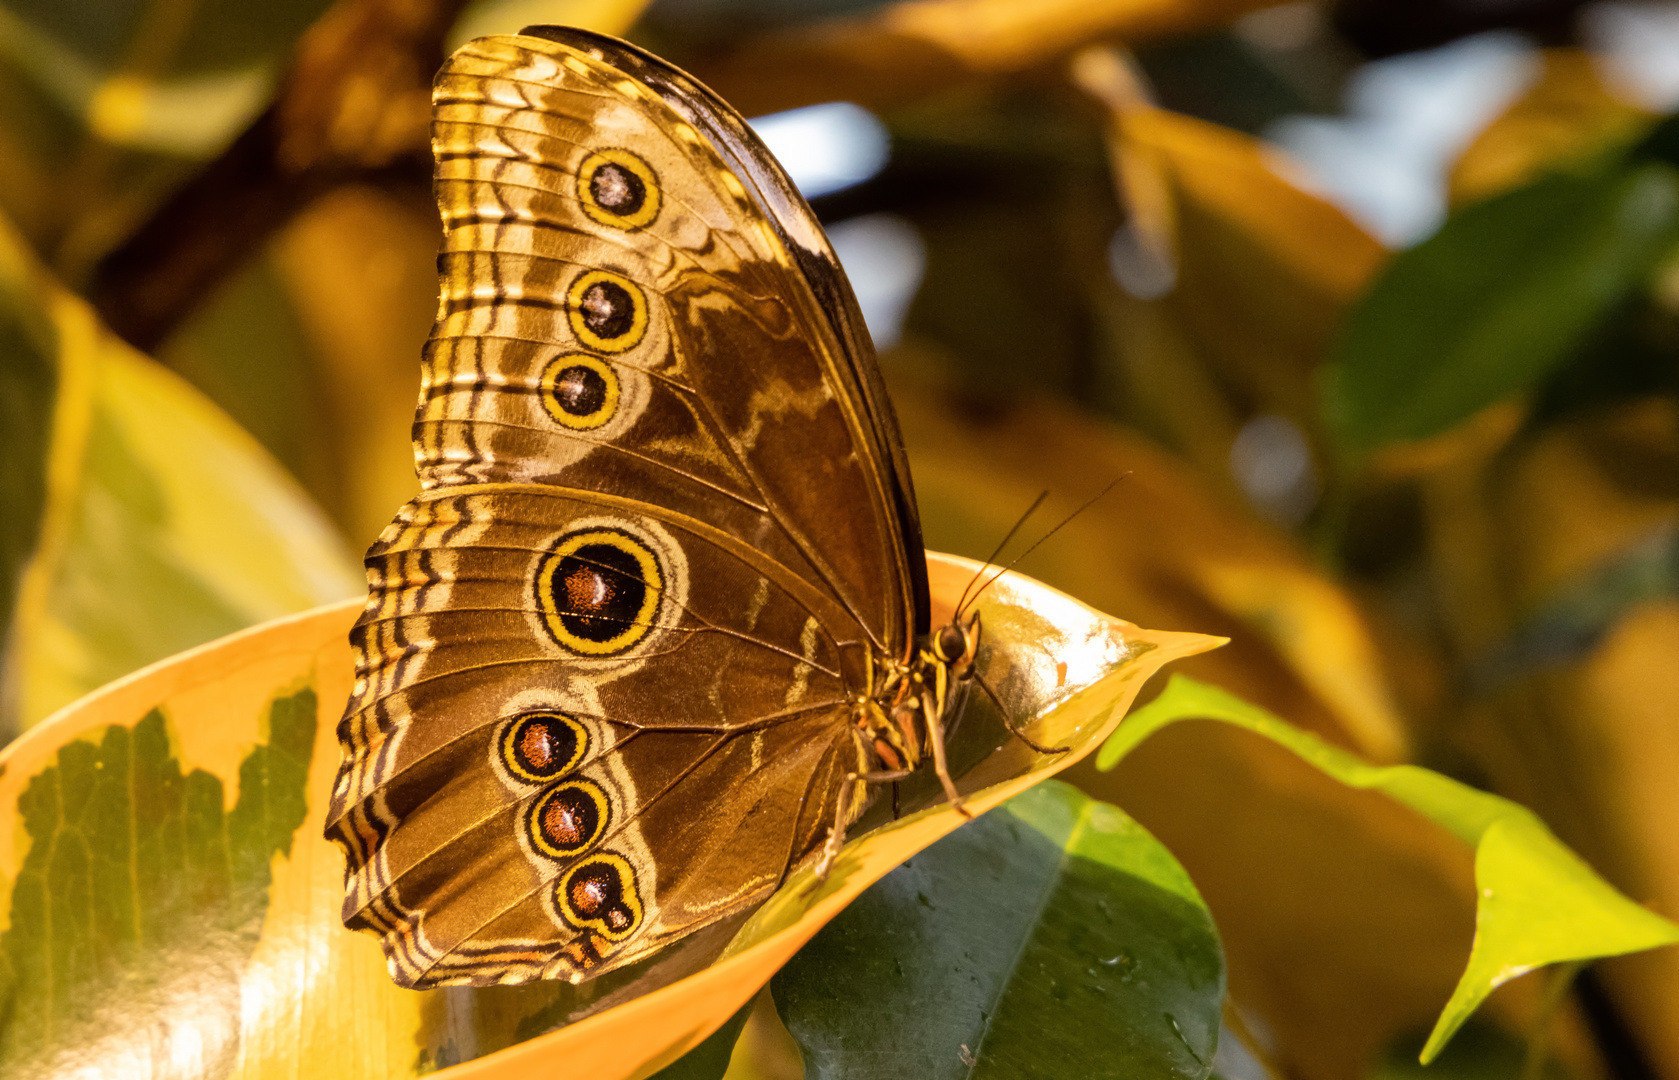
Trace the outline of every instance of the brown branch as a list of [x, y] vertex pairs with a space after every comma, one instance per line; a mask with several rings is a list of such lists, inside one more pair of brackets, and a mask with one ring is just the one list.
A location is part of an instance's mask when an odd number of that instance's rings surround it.
[[339, 0], [300, 40], [273, 104], [216, 160], [167, 199], [141, 228], [97, 266], [90, 289], [92, 300], [115, 331], [142, 350], [151, 351], [171, 333], [215, 287], [316, 196], [348, 180], [410, 161], [418, 171], [426, 168], [432, 75], [442, 60], [444, 37], [466, 0]]

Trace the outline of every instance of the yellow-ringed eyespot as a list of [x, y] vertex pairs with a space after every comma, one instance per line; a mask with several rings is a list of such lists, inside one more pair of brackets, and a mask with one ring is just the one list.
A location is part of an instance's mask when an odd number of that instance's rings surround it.
[[590, 154], [582, 163], [577, 176], [577, 193], [579, 201], [586, 214], [598, 223], [627, 230], [642, 229], [656, 218], [662, 202], [656, 175], [650, 166], [637, 155], [623, 149], [605, 149]]
[[582, 655], [609, 656], [630, 648], [649, 632], [663, 593], [663, 576], [653, 552], [641, 541], [625, 532], [605, 528], [584, 530], [564, 536], [538, 566], [535, 583], [536, 601], [549, 634], [561, 645]]
[[556, 860], [569, 858], [584, 852], [598, 840], [607, 828], [611, 817], [610, 799], [599, 785], [585, 778], [561, 783], [536, 800], [528, 812], [526, 822], [528, 834], [535, 849]]
[[540, 783], [561, 777], [575, 769], [586, 757], [589, 745], [588, 731], [577, 719], [555, 712], [535, 712], [520, 716], [508, 725], [500, 741], [500, 751], [503, 763], [514, 777], [532, 783]]
[[583, 354], [564, 354], [550, 361], [544, 369], [540, 381], [541, 400], [548, 414], [564, 426], [578, 430], [595, 429], [605, 424], [616, 414], [621, 395], [618, 377], [610, 365], [596, 357]]
[[567, 310], [569, 323], [579, 342], [590, 348], [606, 353], [620, 353], [634, 347], [645, 335], [649, 322], [647, 302], [642, 289], [627, 277], [610, 271], [594, 270], [580, 274], [567, 291]]
[[581, 930], [592, 930], [609, 941], [618, 942], [630, 936], [642, 921], [643, 910], [636, 886], [634, 870], [625, 858], [610, 852], [602, 852], [585, 858], [559, 879], [554, 892], [556, 906], [568, 923]]

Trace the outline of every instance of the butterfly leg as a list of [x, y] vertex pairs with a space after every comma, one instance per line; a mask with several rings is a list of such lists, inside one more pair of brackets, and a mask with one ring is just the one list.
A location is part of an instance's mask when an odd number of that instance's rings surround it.
[[825, 879], [844, 842], [853, 797], [860, 784], [896, 781], [912, 774], [908, 770], [886, 771], [873, 771], [866, 769], [869, 759], [866, 744], [858, 731], [853, 729], [852, 734], [857, 750], [858, 770], [846, 775], [836, 799], [835, 816], [815, 871], [817, 883]]
[[950, 774], [946, 757], [945, 734], [942, 723], [941, 711], [931, 693], [923, 695], [922, 704], [928, 727], [936, 774], [940, 781], [951, 807], [964, 816], [971, 819], [973, 815], [967, 810]]
[[995, 704], [1005, 725], [1013, 735], [1037, 753], [1048, 755], [1056, 755], [1068, 752], [1073, 748], [1069, 746], [1051, 747], [1039, 743], [1027, 735], [1004, 706], [997, 694], [976, 668], [968, 672]]
[[824, 882], [844, 842], [852, 791], [855, 785], [854, 778], [857, 774], [851, 774], [841, 786], [836, 801], [835, 817], [815, 870], [815, 883]]

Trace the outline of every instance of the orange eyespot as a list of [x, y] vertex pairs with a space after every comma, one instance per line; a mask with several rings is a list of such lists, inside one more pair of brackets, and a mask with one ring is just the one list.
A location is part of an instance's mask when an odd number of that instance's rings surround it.
[[508, 726], [500, 741], [501, 760], [511, 774], [524, 782], [540, 783], [561, 777], [575, 769], [586, 757], [589, 746], [588, 730], [578, 720], [557, 712], [536, 712], [521, 716]]
[[593, 845], [606, 830], [611, 819], [610, 802], [605, 792], [596, 784], [587, 780], [574, 780], [559, 785], [546, 793], [532, 805], [527, 818], [527, 828], [533, 846], [551, 858], [564, 859], [580, 854]]
[[644, 919], [634, 870], [627, 860], [614, 853], [603, 852], [586, 858], [560, 877], [554, 888], [554, 901], [567, 922], [580, 930], [591, 931], [610, 942], [622, 941], [633, 933]]

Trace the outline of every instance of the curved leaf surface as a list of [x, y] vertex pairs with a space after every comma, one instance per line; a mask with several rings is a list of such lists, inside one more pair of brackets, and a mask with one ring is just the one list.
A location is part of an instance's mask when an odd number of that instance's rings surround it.
[[33, 486], [44, 496], [36, 512], [23, 500], [18, 518], [6, 515], [4, 548], [29, 553], [18, 577], [6, 678], [7, 715], [0, 717], [0, 732], [11, 734], [108, 681], [165, 656], [261, 621], [358, 592], [361, 575], [315, 505], [250, 437], [190, 387], [107, 332], [86, 305], [49, 280], [17, 237], [0, 225], [0, 325], [10, 325], [16, 378], [52, 392], [47, 453], [17, 458], [8, 483]]
[[[574, 987], [567, 983], [412, 992], [390, 982], [376, 940], [340, 926], [343, 859], [318, 830], [339, 756], [334, 726], [354, 673], [346, 634], [361, 604], [350, 602], [272, 623], [188, 653], [111, 685], [31, 730], [0, 755], [0, 813], [15, 815], [0, 831], [0, 910], [10, 911], [5, 990], [20, 1006], [0, 1021], [0, 1063], [46, 1076], [82, 1071], [162, 1077], [293, 1077], [329, 1061], [342, 1079], [413, 1076], [453, 1065], [453, 1077], [587, 1075], [603, 1080], [648, 1076], [677, 1060], [731, 1018], [820, 926], [896, 865], [966, 820], [936, 805], [849, 843], [824, 883], [802, 870], [739, 932], [720, 961], [682, 980], [680, 951], [665, 968]], [[962, 786], [979, 814], [1071, 763], [1112, 731], [1144, 678], [1164, 663], [1218, 643], [1202, 635], [1157, 633], [1112, 620], [1028, 579], [1011, 574], [986, 593], [981, 605], [989, 642], [979, 660], [1010, 709], [1035, 718], [1034, 736], [1077, 746], [1075, 753], [1039, 759], [984, 714], [964, 719]], [[929, 559], [935, 594], [949, 608], [978, 564], [942, 555]]]
[[1513, 978], [1547, 964], [1625, 954], [1679, 942], [1679, 926], [1622, 896], [1552, 834], [1536, 814], [1515, 803], [1414, 765], [1374, 766], [1216, 688], [1176, 675], [1161, 695], [1139, 710], [1100, 749], [1097, 768], [1110, 768], [1151, 733], [1182, 719], [1216, 719], [1270, 739], [1349, 787], [1379, 790], [1436, 822], [1476, 849], [1475, 876], [1480, 893], [1474, 942], [1466, 969], [1423, 1049], [1422, 1061], [1433, 1060], [1452, 1035], [1494, 989]]
[[1041, 784], [921, 853], [883, 879], [816, 936], [771, 982], [785, 1022], [803, 1050], [807, 1077], [893, 1080], [897, 1078], [1156, 1077], [1206, 1078], [1216, 1049], [1224, 991], [1224, 963], [1211, 917], [1184, 871], [1158, 842], [1120, 810], [1054, 781]]

